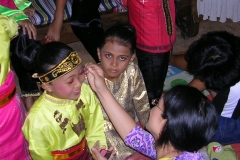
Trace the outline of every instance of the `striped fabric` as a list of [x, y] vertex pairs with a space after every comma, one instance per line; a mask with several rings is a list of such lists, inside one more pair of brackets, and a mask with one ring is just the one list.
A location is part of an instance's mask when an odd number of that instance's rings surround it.
[[[56, 9], [56, 0], [31, 0], [32, 4], [31, 8], [32, 7], [36, 9], [34, 16], [30, 18], [30, 21], [35, 25], [40, 25], [49, 24], [53, 21], [54, 17], [54, 13]], [[119, 3], [119, 2], [117, 4], [116, 0], [106, 0], [102, 0], [102, 1], [99, 7], [99, 12], [106, 11], [113, 9], [118, 7]], [[65, 8], [64, 20], [66, 20], [70, 18], [71, 17], [72, 9], [71, 7], [73, 0], [68, 0], [66, 5]], [[117, 0], [118, 1], [123, 1], [121, 0]], [[122, 9], [117, 9], [120, 10]]]
[[114, 8], [114, 12], [127, 12], [128, 11], [127, 6], [127, 0], [116, 0], [117, 6]]
[[[34, 16], [30, 18], [30, 20], [34, 25], [38, 25], [49, 24], [53, 21], [54, 17], [54, 13], [56, 9], [56, 0], [31, 0], [32, 4], [31, 8], [32, 7], [36, 9]], [[64, 20], [65, 20], [71, 17], [72, 10], [71, 8], [72, 0], [68, 0], [64, 10], [65, 12], [64, 16]]]
[[99, 8], [99, 12], [106, 11], [110, 10], [116, 7], [117, 7], [117, 5], [116, 0], [101, 0], [101, 2]]

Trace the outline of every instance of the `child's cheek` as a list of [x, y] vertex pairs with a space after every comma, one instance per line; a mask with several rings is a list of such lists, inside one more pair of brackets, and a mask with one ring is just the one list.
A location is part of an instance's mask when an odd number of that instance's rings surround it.
[[57, 90], [58, 88], [59, 93], [66, 93], [70, 90], [65, 86], [61, 85], [56, 85]]

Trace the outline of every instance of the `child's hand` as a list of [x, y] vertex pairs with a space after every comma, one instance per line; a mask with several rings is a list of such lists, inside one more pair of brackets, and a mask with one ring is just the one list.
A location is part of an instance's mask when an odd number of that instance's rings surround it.
[[26, 9], [22, 11], [30, 18], [35, 14], [35, 8], [26, 8]]
[[18, 23], [22, 28], [24, 34], [28, 33], [29, 39], [33, 39], [31, 38], [36, 39], [37, 37], [37, 31], [34, 25], [28, 20], [22, 20], [18, 21]]
[[104, 89], [107, 89], [104, 78], [104, 74], [102, 69], [98, 66], [96, 64], [88, 63], [85, 66], [85, 74], [87, 75], [88, 81], [91, 86], [92, 89], [96, 92], [100, 91], [104, 91]]
[[[105, 160], [109, 159], [107, 160], [112, 160], [114, 156], [116, 153], [116, 152], [113, 147], [111, 147], [107, 150], [104, 150], [107, 148], [104, 146], [100, 148], [99, 145], [99, 141], [97, 141], [92, 149], [92, 154], [94, 159], [97, 160]], [[111, 153], [111, 155], [103, 156], [100, 151], [102, 150], [106, 151], [110, 153]]]

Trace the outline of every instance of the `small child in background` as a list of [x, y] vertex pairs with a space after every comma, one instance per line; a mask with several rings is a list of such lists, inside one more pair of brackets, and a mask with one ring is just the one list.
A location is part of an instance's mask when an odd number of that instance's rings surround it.
[[19, 27], [18, 31], [19, 35], [12, 40], [10, 49], [11, 55], [11, 63], [16, 74], [18, 78], [19, 84], [21, 91], [21, 96], [25, 105], [26, 109], [29, 110], [36, 99], [40, 96], [40, 92], [35, 80], [31, 77], [34, 71], [30, 69], [26, 69], [22, 63], [20, 58], [22, 53], [31, 52], [35, 49], [34, 48], [28, 49], [30, 47], [34, 44], [38, 43], [40, 43], [36, 41], [37, 35], [37, 31], [34, 25], [29, 21], [29, 17], [33, 16], [35, 12], [35, 8], [30, 8], [31, 2], [27, 0], [20, 0], [16, 1], [12, 0], [3, 0], [5, 1], [0, 1], [0, 14], [4, 15], [10, 18], [11, 18], [18, 23]]
[[82, 61], [78, 54], [65, 44], [58, 42], [50, 42], [50, 43], [43, 45], [35, 57], [33, 56], [28, 60], [29, 57], [23, 57], [25, 64], [30, 66], [34, 64], [36, 72], [33, 76], [39, 79], [41, 86], [44, 90], [44, 93], [36, 100], [29, 113], [22, 129], [25, 137], [29, 143], [29, 148], [32, 158], [37, 160], [44, 159], [82, 159], [87, 160], [92, 158], [88, 148], [92, 148], [99, 139], [101, 146], [106, 144], [106, 138], [104, 132], [104, 121], [101, 109], [100, 104], [94, 93], [89, 86], [84, 83], [85, 77], [83, 69]]
[[240, 38], [231, 33], [224, 31], [217, 31], [213, 32], [210, 32], [202, 36], [196, 41], [191, 44], [185, 55], [185, 59], [187, 63], [187, 71], [194, 76], [194, 80], [188, 85], [195, 87], [201, 91], [207, 89], [211, 94], [213, 99], [213, 103], [219, 115], [219, 121], [218, 130], [215, 136], [212, 141], [217, 142], [224, 144], [240, 143], [240, 75]]
[[[105, 32], [103, 37], [97, 50], [99, 59], [101, 61], [99, 65], [104, 71], [105, 82], [108, 88], [113, 95], [120, 104], [127, 112], [133, 119], [138, 120], [143, 127], [145, 127], [145, 125], [148, 120], [150, 110], [150, 106], [148, 100], [147, 93], [143, 78], [141, 73], [137, 65], [133, 61], [135, 56], [134, 53], [136, 44], [136, 40], [135, 29], [130, 25], [117, 25], [110, 28]], [[136, 152], [125, 145], [121, 138], [113, 126], [113, 125], [104, 110], [103, 111], [105, 121], [105, 125], [104, 127], [107, 140], [109, 146], [114, 146], [117, 152], [116, 159], [124, 159], [134, 153]]]
[[0, 46], [1, 50], [0, 59], [0, 133], [1, 131], [0, 138], [0, 159], [14, 160], [16, 159], [27, 160], [31, 159], [28, 150], [28, 145], [21, 131], [21, 127], [22, 127], [27, 114], [24, 106], [19, 95], [17, 94], [16, 90], [15, 77], [13, 72], [10, 68], [10, 55], [9, 51], [10, 47], [10, 39], [16, 35], [17, 35], [17, 30], [18, 26], [15, 21], [7, 17], [0, 15]]

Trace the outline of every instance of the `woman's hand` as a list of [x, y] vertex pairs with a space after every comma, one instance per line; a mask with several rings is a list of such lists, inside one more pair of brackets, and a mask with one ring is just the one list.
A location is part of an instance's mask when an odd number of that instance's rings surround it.
[[91, 86], [91, 87], [95, 92], [104, 91], [106, 89], [107, 89], [104, 78], [104, 74], [103, 71], [98, 65], [90, 63], [87, 63], [85, 66], [85, 74], [87, 75], [88, 81]]
[[35, 8], [26, 8], [26, 9], [22, 11], [30, 18], [35, 14]]
[[[99, 141], [97, 141], [92, 149], [92, 154], [94, 159], [97, 160], [112, 160], [114, 157], [116, 153], [116, 152], [113, 147], [111, 147], [107, 150], [104, 150], [107, 148], [104, 146], [100, 148], [99, 145]], [[106, 151], [111, 155], [107, 155], [103, 156], [100, 151], [102, 150]]]
[[33, 39], [31, 38], [36, 39], [37, 37], [37, 31], [35, 26], [28, 20], [22, 20], [18, 21], [19, 26], [21, 26], [24, 34], [28, 33], [29, 39]]

